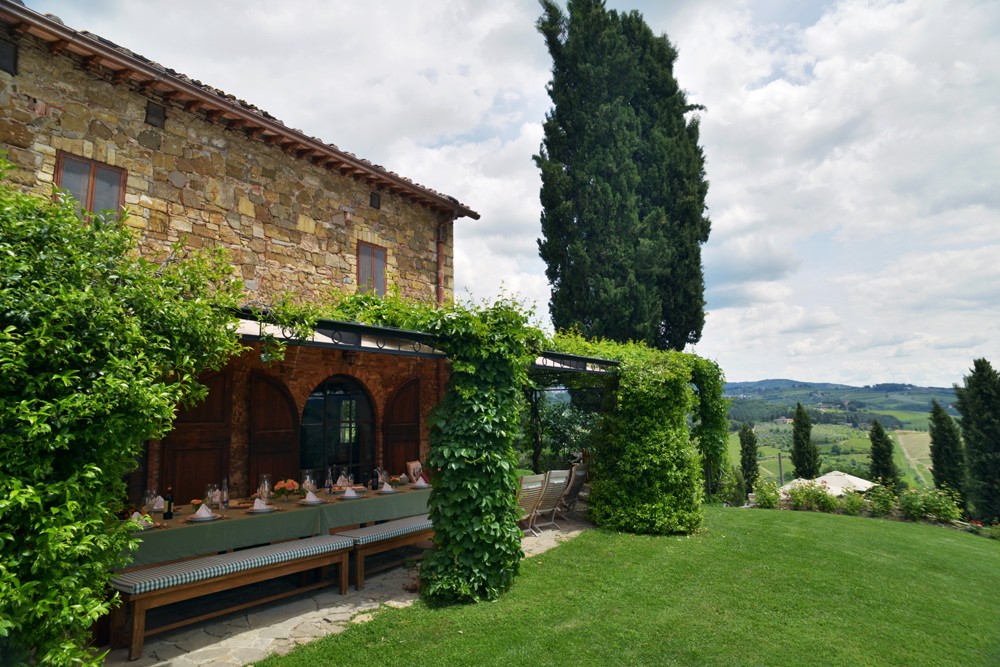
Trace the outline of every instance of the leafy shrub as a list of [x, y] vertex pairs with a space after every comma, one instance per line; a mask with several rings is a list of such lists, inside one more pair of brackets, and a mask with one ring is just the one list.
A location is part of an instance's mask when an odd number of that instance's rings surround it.
[[896, 498], [891, 488], [877, 484], [868, 491], [868, 498], [872, 515], [876, 517], [884, 517], [889, 515], [896, 507]]
[[768, 479], [766, 480], [760, 480], [754, 488], [756, 506], [763, 509], [773, 509], [778, 507], [780, 502], [780, 494], [778, 484], [773, 480]]
[[956, 492], [949, 489], [933, 488], [924, 491], [924, 517], [932, 521], [949, 522], [957, 520], [963, 515], [960, 505], [962, 499]]
[[841, 506], [844, 513], [851, 516], [857, 516], [861, 514], [865, 511], [866, 505], [865, 497], [852, 488], [845, 491], [842, 499]]
[[809, 481], [792, 487], [788, 492], [790, 504], [793, 510], [833, 512], [840, 508], [837, 498], [828, 493], [826, 487], [814, 481]]
[[61, 202], [24, 195], [0, 185], [0, 664], [92, 664], [97, 660], [87, 647], [90, 625], [114, 604], [107, 596], [110, 572], [124, 565], [136, 541], [115, 515], [127, 493], [122, 478], [133, 469], [144, 439], [161, 437], [171, 424], [177, 404], [205, 395], [196, 378], [206, 367], [217, 367], [240, 349], [233, 313], [239, 301], [239, 285], [224, 254], [189, 254], [177, 247], [175, 260], [158, 267], [136, 256], [134, 241], [120, 217], [98, 215], [81, 222], [70, 199]]
[[923, 493], [916, 489], [908, 489], [899, 495], [899, 508], [904, 517], [913, 521], [918, 521], [924, 517], [925, 513], [924, 498]]
[[816, 509], [821, 512], [834, 513], [842, 507], [842, 503], [839, 498], [829, 493], [825, 487], [821, 487], [821, 493], [818, 493], [814, 501]]
[[731, 506], [741, 506], [745, 504], [747, 499], [743, 474], [740, 466], [731, 466], [727, 474], [724, 478], [724, 485], [718, 495], [720, 500]]

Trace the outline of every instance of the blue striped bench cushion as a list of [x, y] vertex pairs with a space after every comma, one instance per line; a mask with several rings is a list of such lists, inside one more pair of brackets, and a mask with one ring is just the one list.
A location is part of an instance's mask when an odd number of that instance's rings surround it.
[[274, 564], [353, 548], [355, 542], [346, 538], [328, 535], [308, 538], [191, 560], [140, 570], [121, 573], [112, 578], [112, 587], [119, 592], [134, 595], [162, 589]]
[[338, 532], [337, 536], [352, 539], [355, 546], [362, 546], [384, 540], [402, 536], [431, 528], [433, 525], [427, 514], [415, 516], [391, 521], [354, 530]]

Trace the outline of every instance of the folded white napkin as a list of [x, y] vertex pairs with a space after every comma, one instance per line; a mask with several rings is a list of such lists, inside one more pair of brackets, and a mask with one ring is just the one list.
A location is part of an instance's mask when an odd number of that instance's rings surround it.
[[417, 479], [417, 480], [414, 484], [414, 486], [419, 487], [426, 487], [430, 485], [421, 477]]
[[348, 486], [349, 482], [345, 476], [342, 475], [337, 478], [336, 486], [342, 486], [340, 487]]
[[312, 503], [317, 502], [320, 500], [312, 491], [308, 491], [306, 495], [304, 501]]
[[394, 490], [388, 482], [384, 482], [380, 490], [382, 492], [387, 492], [385, 493], [391, 492]]
[[407, 484], [409, 483], [409, 479], [407, 475], [406, 474], [402, 474], [399, 479], [399, 481], [403, 484]]
[[163, 511], [165, 503], [164, 498], [158, 495], [154, 500], [153, 506], [152, 510], [157, 511]]
[[268, 509], [268, 507], [264, 501], [258, 498], [254, 500], [253, 509], [257, 510], [261, 510]]
[[347, 487], [344, 494], [343, 493], [344, 497], [357, 497], [356, 493], [352, 487]]
[[212, 512], [210, 508], [204, 504], [202, 504], [197, 511], [193, 516], [199, 518], [207, 518], [212, 516]]

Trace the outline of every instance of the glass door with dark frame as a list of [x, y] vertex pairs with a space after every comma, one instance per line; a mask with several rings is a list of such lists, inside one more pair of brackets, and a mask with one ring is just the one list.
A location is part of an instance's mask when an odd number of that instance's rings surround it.
[[332, 468], [335, 479], [345, 469], [353, 475], [356, 483], [364, 483], [368, 481], [375, 465], [373, 415], [370, 400], [360, 384], [351, 378], [340, 376], [334, 376], [326, 380], [314, 389], [306, 402], [301, 421], [300, 454], [300, 468], [305, 469], [321, 469]]

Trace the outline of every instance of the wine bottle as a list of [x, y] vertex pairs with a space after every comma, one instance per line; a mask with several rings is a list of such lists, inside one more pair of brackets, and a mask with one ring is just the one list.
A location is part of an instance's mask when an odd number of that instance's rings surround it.
[[229, 502], [230, 498], [229, 496], [228, 481], [228, 477], [223, 477], [220, 493], [220, 500], [222, 507], [228, 509]]
[[167, 487], [166, 494], [164, 497], [164, 512], [163, 516], [164, 520], [169, 520], [173, 518], [174, 502], [174, 497], [172, 487]]

